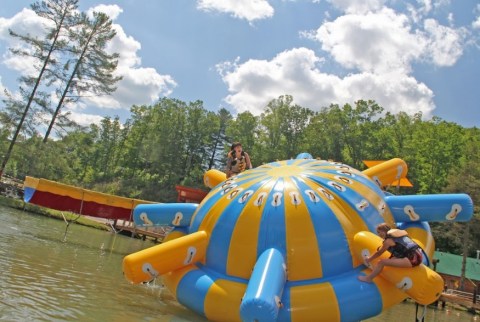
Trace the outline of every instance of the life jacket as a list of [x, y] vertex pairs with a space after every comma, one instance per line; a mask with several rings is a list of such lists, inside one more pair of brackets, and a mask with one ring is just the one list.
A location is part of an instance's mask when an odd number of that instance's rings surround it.
[[234, 173], [239, 173], [245, 171], [246, 167], [246, 162], [245, 151], [242, 151], [241, 154], [240, 158], [235, 158], [236, 153], [234, 151], [230, 152], [228, 157], [232, 159], [230, 163], [230, 169], [228, 169]]
[[419, 248], [419, 246], [411, 239], [408, 236], [396, 237], [391, 236], [387, 235], [387, 238], [391, 238], [395, 243], [395, 245], [388, 248], [388, 250], [392, 255], [392, 257], [400, 258], [409, 257], [413, 252]]

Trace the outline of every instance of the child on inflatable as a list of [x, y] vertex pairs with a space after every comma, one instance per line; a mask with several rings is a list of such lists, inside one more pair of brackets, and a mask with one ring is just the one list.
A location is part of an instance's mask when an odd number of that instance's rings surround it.
[[226, 169], [227, 179], [234, 175], [238, 174], [246, 170], [252, 168], [250, 157], [247, 152], [243, 151], [242, 145], [239, 141], [232, 144], [230, 152], [227, 155], [227, 165]]
[[374, 254], [369, 257], [365, 258], [365, 265], [369, 266], [371, 261], [378, 257], [388, 250], [391, 254], [390, 258], [380, 260], [369, 275], [365, 276], [358, 276], [358, 280], [369, 283], [382, 271], [385, 266], [400, 267], [409, 268], [417, 266], [422, 263], [423, 257], [421, 249], [413, 240], [408, 237], [408, 233], [404, 230], [392, 229], [385, 222], [376, 226], [377, 234], [384, 239], [383, 244]]

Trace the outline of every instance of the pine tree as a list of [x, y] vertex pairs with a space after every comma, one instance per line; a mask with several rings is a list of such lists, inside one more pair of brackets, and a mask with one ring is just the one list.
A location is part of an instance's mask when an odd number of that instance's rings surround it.
[[[9, 105], [18, 110], [24, 109], [0, 168], [0, 178], [8, 161], [18, 136], [32, 104], [41, 102], [39, 105], [46, 109], [45, 103], [49, 100], [45, 100], [45, 94], [39, 95], [40, 85], [43, 80], [53, 80], [58, 65], [58, 61], [55, 57], [56, 52], [61, 53], [64, 49], [68, 41], [61, 36], [67, 32], [74, 20], [78, 0], [52, 0], [48, 1], [36, 2], [30, 6], [36, 14], [46, 19], [52, 26], [43, 38], [34, 37], [28, 34], [22, 35], [10, 30], [10, 35], [23, 41], [26, 46], [23, 48], [10, 48], [11, 54], [35, 59], [39, 65], [33, 65], [38, 72], [38, 76], [21, 76], [19, 80], [20, 82], [20, 92], [24, 101], [20, 101], [13, 100], [13, 96], [7, 97], [6, 105]], [[42, 99], [37, 97], [42, 95]]]

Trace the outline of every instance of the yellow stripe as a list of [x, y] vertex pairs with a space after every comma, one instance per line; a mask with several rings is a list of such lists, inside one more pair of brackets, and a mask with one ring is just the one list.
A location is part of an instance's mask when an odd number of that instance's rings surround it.
[[[353, 236], [359, 231], [368, 231], [368, 227], [362, 217], [358, 214], [356, 210], [352, 208], [349, 204], [344, 201], [332, 190], [328, 190], [334, 198], [333, 200], [330, 200], [316, 189], [315, 190], [316, 192], [322, 199], [335, 215], [341, 226], [345, 234], [353, 262], [353, 268], [363, 263], [357, 259], [354, 255], [353, 250]], [[316, 186], [316, 183], [313, 182], [308, 185], [311, 186]]]
[[240, 312], [239, 307], [243, 296], [246, 290], [246, 284], [221, 279], [217, 279], [209, 289], [206, 295], [204, 304], [205, 314], [208, 320], [215, 321], [241, 321]]
[[323, 322], [340, 321], [340, 311], [334, 290], [330, 283], [322, 283], [318, 284], [297, 286], [291, 288], [290, 299], [291, 309], [291, 322], [297, 322], [310, 321]]
[[[285, 208], [286, 234], [287, 262], [289, 280], [294, 281], [322, 277], [323, 275], [319, 250], [314, 227], [310, 217], [309, 211], [306, 204], [296, 186], [290, 178], [285, 178], [285, 191], [287, 195], [284, 196]], [[297, 192], [300, 203], [295, 205], [290, 195], [287, 194], [290, 192]]]
[[[257, 255], [258, 237], [262, 215], [266, 202], [266, 197], [264, 202], [259, 206], [255, 206], [254, 202], [261, 193], [268, 193], [273, 187], [276, 182], [275, 180], [270, 180], [257, 190], [247, 201], [243, 210], [238, 219], [233, 231], [230, 243], [226, 267], [227, 275], [231, 275], [248, 279], [257, 260]], [[249, 189], [247, 188], [241, 192], [243, 193]]]
[[38, 185], [39, 181], [39, 179], [33, 177], [27, 176], [26, 177], [24, 181], [24, 187], [27, 188], [27, 187], [30, 188], [36, 189]]
[[[351, 178], [347, 175], [340, 175], [338, 176], [344, 177], [351, 180], [351, 184], [345, 182], [334, 177], [338, 175], [324, 173], [322, 176], [331, 180], [339, 183], [353, 190], [368, 202], [370, 207], [375, 207], [377, 211], [381, 212], [381, 208], [383, 212], [382, 216], [385, 222], [394, 228], [395, 222], [392, 214], [390, 210], [386, 204], [383, 198], [375, 191], [371, 189], [367, 186], [357, 181], [353, 178]], [[366, 178], [370, 180], [370, 178], [365, 176]]]

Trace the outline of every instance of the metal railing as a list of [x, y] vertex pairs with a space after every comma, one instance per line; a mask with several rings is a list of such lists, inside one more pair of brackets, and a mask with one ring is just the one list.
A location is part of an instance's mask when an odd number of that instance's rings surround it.
[[463, 299], [467, 301], [472, 301], [475, 303], [480, 303], [480, 295], [473, 293], [456, 290], [450, 289], [449, 289], [444, 293], [453, 295], [459, 298]]

